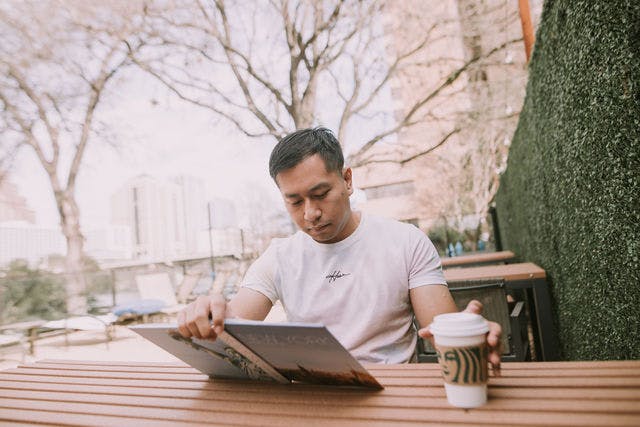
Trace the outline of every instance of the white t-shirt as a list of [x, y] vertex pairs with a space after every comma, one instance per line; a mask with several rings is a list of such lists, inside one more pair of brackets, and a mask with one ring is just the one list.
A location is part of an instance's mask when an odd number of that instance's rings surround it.
[[274, 303], [280, 299], [290, 322], [323, 323], [345, 348], [360, 362], [387, 363], [403, 363], [412, 360], [416, 343], [416, 332], [412, 325], [413, 313], [409, 296], [409, 289], [425, 285], [446, 283], [442, 273], [440, 259], [431, 241], [415, 226], [363, 213], [357, 229], [344, 240], [331, 244], [318, 243], [301, 231], [288, 238], [273, 240], [265, 252], [254, 262], [245, 275], [242, 286], [262, 293]]

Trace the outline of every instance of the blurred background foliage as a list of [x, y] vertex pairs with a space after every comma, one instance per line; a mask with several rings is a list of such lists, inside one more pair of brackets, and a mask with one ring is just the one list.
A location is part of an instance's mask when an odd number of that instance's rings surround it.
[[66, 310], [65, 300], [66, 296], [64, 282], [61, 277], [45, 273], [36, 269], [30, 268], [24, 260], [14, 260], [0, 279], [0, 324], [4, 324], [22, 321], [41, 319], [49, 320], [62, 317]]

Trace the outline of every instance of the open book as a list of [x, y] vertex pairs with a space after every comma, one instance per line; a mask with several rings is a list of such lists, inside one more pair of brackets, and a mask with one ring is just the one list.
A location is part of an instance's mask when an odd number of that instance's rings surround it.
[[323, 325], [298, 323], [270, 323], [233, 319], [225, 319], [225, 332], [214, 341], [181, 337], [175, 324], [146, 324], [129, 327], [134, 331], [193, 367], [214, 378], [231, 378], [275, 381], [282, 383], [300, 382], [316, 384], [352, 386], [379, 389], [383, 388], [378, 382], [333, 336]]

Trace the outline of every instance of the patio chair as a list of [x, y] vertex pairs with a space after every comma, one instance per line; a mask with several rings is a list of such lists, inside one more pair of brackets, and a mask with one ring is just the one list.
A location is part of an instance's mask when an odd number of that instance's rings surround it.
[[168, 273], [162, 273], [142, 274], [135, 277], [137, 287], [142, 300], [154, 301], [162, 301], [162, 306], [156, 311], [162, 314], [170, 316], [176, 314], [185, 307], [185, 304], [178, 302], [175, 291]]
[[104, 331], [106, 342], [113, 341], [115, 333], [115, 327], [121, 319], [113, 313], [103, 315], [80, 314], [80, 315], [67, 314], [67, 317], [62, 319], [49, 321], [43, 324], [40, 329], [39, 334], [44, 336], [52, 332], [61, 331], [65, 332], [65, 342], [68, 346], [68, 333], [71, 331]]
[[[517, 301], [512, 304], [508, 302], [503, 279], [484, 279], [455, 282], [449, 282], [449, 289], [459, 310], [463, 310], [471, 300], [479, 300], [483, 305], [483, 317], [502, 325], [502, 344], [503, 352], [501, 357], [502, 361], [522, 361], [530, 359], [530, 350], [527, 329], [527, 321], [523, 301]], [[435, 351], [428, 340], [418, 338], [417, 349], [418, 362], [437, 362]]]

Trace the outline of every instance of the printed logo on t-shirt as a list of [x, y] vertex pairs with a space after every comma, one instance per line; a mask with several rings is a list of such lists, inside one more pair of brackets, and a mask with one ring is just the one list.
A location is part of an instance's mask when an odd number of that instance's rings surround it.
[[344, 273], [339, 270], [335, 270], [330, 274], [325, 277], [325, 278], [329, 279], [329, 282], [330, 284], [336, 281], [337, 279], [350, 275], [350, 273]]

